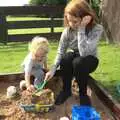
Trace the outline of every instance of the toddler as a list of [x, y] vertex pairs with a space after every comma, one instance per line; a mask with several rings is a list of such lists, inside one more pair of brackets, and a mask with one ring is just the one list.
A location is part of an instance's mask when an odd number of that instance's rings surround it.
[[[33, 38], [32, 41], [29, 45], [29, 52], [27, 56], [25, 58], [22, 64], [23, 68], [24, 68], [25, 76], [25, 80], [23, 81], [21, 81], [20, 86], [21, 91], [23, 87], [24, 87], [28, 88], [26, 89], [30, 91], [34, 90], [34, 87], [40, 83], [40, 82], [44, 80], [45, 75], [45, 71], [43, 70], [47, 70], [47, 56], [49, 49], [49, 44], [47, 39], [43, 37], [41, 37], [37, 36]], [[31, 76], [34, 76], [35, 80], [34, 78], [34, 85], [31, 84], [30, 79]]]

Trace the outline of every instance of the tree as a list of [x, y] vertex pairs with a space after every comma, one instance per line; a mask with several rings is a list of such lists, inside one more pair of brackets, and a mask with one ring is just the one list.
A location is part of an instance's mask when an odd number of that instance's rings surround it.
[[101, 0], [86, 0], [91, 6], [95, 11], [98, 17], [99, 17], [100, 13], [100, 6]]
[[105, 30], [108, 40], [107, 42], [110, 43], [120, 43], [120, 3], [119, 5], [120, 0], [102, 0], [102, 8], [101, 6], [102, 12], [102, 17], [101, 15], [102, 19], [102, 22], [105, 29]]
[[67, 3], [67, 0], [30, 0], [30, 4], [33, 5], [41, 5], [39, 4], [46, 5], [63, 5]]

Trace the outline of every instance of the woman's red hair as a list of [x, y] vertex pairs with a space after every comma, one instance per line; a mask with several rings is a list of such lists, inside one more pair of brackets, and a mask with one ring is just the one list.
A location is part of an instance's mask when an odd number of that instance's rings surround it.
[[90, 28], [95, 24], [96, 20], [96, 16], [94, 12], [88, 3], [84, 0], [71, 0], [66, 6], [64, 12], [64, 26], [67, 27], [68, 26], [69, 27], [68, 21], [66, 15], [67, 14], [69, 14], [76, 17], [80, 17], [81, 19], [85, 16], [90, 15], [92, 18], [90, 22], [87, 26], [89, 28]]

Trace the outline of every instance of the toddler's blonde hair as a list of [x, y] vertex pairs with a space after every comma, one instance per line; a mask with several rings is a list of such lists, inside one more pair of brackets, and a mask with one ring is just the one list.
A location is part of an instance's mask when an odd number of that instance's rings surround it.
[[34, 37], [29, 45], [29, 51], [33, 53], [34, 55], [38, 49], [44, 50], [47, 54], [49, 50], [49, 44], [47, 38], [43, 37], [35, 36], [37, 37]]

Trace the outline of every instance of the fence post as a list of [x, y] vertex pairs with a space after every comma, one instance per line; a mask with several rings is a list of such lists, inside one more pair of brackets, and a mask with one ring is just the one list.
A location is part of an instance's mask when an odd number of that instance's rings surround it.
[[6, 46], [8, 38], [7, 24], [6, 19], [6, 15], [2, 14], [0, 14], [0, 42], [4, 43]]
[[[55, 32], [54, 31], [54, 27], [52, 25], [51, 29], [51, 33]], [[55, 22], [54, 21], [54, 18], [53, 17], [49, 18], [51, 19], [51, 23]]]

